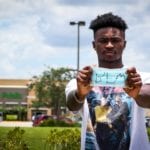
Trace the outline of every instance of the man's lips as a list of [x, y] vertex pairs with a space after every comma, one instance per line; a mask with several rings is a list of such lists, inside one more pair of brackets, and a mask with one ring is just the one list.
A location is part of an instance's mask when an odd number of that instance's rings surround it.
[[114, 52], [112, 51], [109, 51], [105, 52], [105, 55], [109, 55], [110, 56], [114, 55]]

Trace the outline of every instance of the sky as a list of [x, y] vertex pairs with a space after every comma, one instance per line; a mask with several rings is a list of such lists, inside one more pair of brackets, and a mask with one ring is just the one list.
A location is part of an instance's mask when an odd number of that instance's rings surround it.
[[97, 64], [97, 57], [95, 52], [92, 47], [93, 34], [89, 27], [91, 20], [95, 19], [97, 15], [100, 15], [104, 13], [111, 12], [122, 17], [127, 23], [129, 28], [126, 33], [127, 44], [123, 56], [123, 61], [125, 66], [135, 66], [140, 71], [150, 72], [150, 31], [150, 0], [141, 0], [90, 0], [0, 0], [0, 78], [28, 79], [39, 75], [49, 67], [57, 68], [62, 67], [76, 68], [77, 64], [77, 25], [73, 26], [69, 25], [69, 21], [85, 21], [87, 25], [80, 27], [80, 68], [89, 65]]

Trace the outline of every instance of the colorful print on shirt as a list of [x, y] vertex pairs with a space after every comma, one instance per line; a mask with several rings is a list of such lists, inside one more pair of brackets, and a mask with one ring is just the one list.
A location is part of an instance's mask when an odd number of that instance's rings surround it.
[[131, 108], [132, 99], [124, 92], [122, 88], [104, 87], [94, 87], [89, 94], [88, 93], [87, 99], [89, 106], [89, 110], [92, 124], [95, 131], [97, 143], [101, 150], [127, 150], [129, 149], [130, 139], [130, 133], [129, 133]]

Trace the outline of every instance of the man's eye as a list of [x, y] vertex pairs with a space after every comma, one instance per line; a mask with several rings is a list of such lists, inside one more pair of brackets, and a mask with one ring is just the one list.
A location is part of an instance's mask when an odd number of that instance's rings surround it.
[[119, 38], [112, 38], [111, 41], [113, 43], [120, 43], [122, 40]]
[[103, 43], [107, 43], [108, 41], [108, 39], [99, 39], [98, 42]]
[[106, 38], [102, 38], [97, 41], [102, 44], [108, 44], [106, 43], [111, 42], [113, 44], [117, 44], [123, 41], [121, 40], [123, 39], [117, 38], [112, 38], [108, 39]]

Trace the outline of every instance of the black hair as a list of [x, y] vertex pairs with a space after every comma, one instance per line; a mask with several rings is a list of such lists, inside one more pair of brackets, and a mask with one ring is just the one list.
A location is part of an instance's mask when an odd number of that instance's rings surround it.
[[125, 21], [120, 17], [116, 15], [114, 15], [110, 12], [105, 14], [99, 16], [99, 14], [96, 19], [92, 20], [89, 28], [93, 30], [94, 32], [94, 33], [99, 29], [107, 27], [114, 27], [119, 29], [123, 31], [124, 33], [125, 31], [128, 27]]

